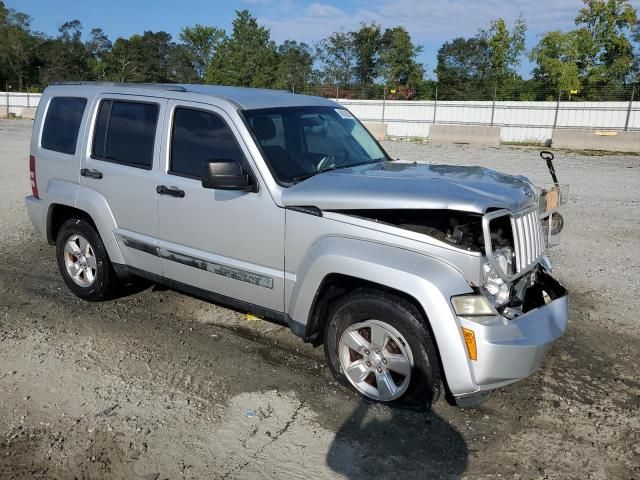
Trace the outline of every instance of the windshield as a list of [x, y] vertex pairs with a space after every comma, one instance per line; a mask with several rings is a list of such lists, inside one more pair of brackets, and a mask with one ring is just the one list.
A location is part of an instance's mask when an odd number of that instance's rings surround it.
[[324, 171], [389, 160], [387, 155], [363, 126], [346, 109], [327, 107], [290, 107], [244, 111], [245, 116], [264, 153], [271, 172], [280, 184], [291, 185]]

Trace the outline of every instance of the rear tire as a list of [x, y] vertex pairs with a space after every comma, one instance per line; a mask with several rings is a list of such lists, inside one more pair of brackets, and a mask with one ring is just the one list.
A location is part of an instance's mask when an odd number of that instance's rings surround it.
[[336, 300], [331, 307], [325, 327], [324, 349], [328, 365], [336, 380], [343, 385], [374, 401], [391, 405], [415, 408], [430, 408], [440, 395], [442, 387], [441, 375], [437, 353], [424, 317], [415, 306], [400, 297], [381, 291], [366, 289], [359, 289]]
[[67, 287], [78, 297], [90, 301], [99, 301], [112, 298], [118, 289], [118, 280], [103, 243], [97, 231], [88, 221], [80, 218], [72, 218], [65, 221], [59, 229], [56, 240], [56, 254], [59, 270]]

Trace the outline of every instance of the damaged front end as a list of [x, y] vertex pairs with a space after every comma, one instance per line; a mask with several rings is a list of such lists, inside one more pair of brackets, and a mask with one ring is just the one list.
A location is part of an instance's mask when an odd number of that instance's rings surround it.
[[547, 248], [559, 242], [559, 235], [564, 226], [564, 220], [558, 209], [568, 200], [568, 186], [559, 184], [552, 163], [553, 153], [542, 151], [541, 156], [545, 159], [554, 183], [542, 188], [529, 184], [536, 195], [526, 207], [516, 212], [506, 208], [488, 208], [484, 214], [448, 209], [375, 209], [339, 210], [339, 213], [425, 235], [444, 243], [471, 252], [481, 253], [481, 272], [477, 280], [469, 282], [488, 300], [495, 312], [509, 319], [514, 318], [566, 294], [565, 290], [550, 277], [551, 264], [545, 253]]

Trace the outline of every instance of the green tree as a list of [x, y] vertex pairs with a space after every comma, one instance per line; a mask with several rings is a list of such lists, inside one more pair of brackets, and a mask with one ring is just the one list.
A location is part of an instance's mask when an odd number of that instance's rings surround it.
[[111, 41], [101, 28], [93, 28], [90, 33], [90, 37], [85, 46], [89, 54], [89, 64], [92, 74], [92, 78], [103, 80], [107, 77], [104, 68], [104, 58], [111, 50], [113, 46]]
[[584, 52], [589, 49], [589, 38], [584, 35], [584, 31], [575, 30], [568, 32], [554, 31], [546, 33], [532, 50], [530, 54], [530, 59], [535, 62], [536, 66], [533, 71], [533, 76], [545, 90], [554, 91], [560, 90], [567, 92], [581, 89], [581, 71], [584, 65]]
[[582, 26], [585, 32], [583, 38], [590, 35], [595, 46], [592, 51], [590, 65], [586, 65], [584, 75], [587, 85], [594, 87], [617, 86], [627, 83], [635, 72], [636, 66], [632, 43], [634, 36], [638, 40], [638, 19], [636, 11], [627, 0], [583, 0], [584, 6], [579, 12], [575, 20], [577, 26]]
[[258, 24], [257, 20], [246, 10], [236, 11], [236, 17], [233, 22], [233, 28], [232, 35], [224, 40], [217, 48], [205, 76], [206, 82], [215, 84], [258, 87], [269, 87], [274, 85], [277, 66], [277, 52], [275, 43], [271, 40], [269, 30]]
[[424, 69], [423, 65], [417, 62], [417, 57], [422, 51], [422, 47], [414, 45], [409, 34], [404, 27], [399, 26], [390, 29], [386, 29], [382, 37], [380, 53], [380, 70], [379, 72], [387, 85], [396, 86], [411, 86], [416, 87], [423, 81]]
[[276, 75], [276, 88], [285, 88], [293, 91], [297, 88], [302, 88], [308, 84], [311, 78], [313, 62], [313, 56], [308, 45], [304, 43], [299, 43], [295, 41], [286, 40], [283, 44], [278, 47], [278, 67]]
[[354, 51], [356, 56], [355, 60], [354, 73], [355, 79], [360, 86], [365, 87], [372, 85], [379, 74], [380, 58], [379, 58], [382, 45], [382, 34], [380, 26], [374, 23], [368, 24], [363, 22], [358, 30], [351, 33]]
[[321, 64], [320, 70], [321, 74], [321, 78], [324, 83], [329, 83], [338, 85], [342, 87], [346, 87], [351, 85], [355, 74], [355, 68], [357, 57], [357, 53], [354, 44], [352, 32], [335, 32], [319, 42], [316, 48], [316, 55]]
[[467, 99], [490, 98], [493, 88], [491, 84], [491, 54], [487, 39], [477, 36], [467, 39], [459, 37], [445, 43], [438, 51], [436, 73], [438, 81], [438, 95], [444, 99]]
[[505, 21], [502, 17], [492, 21], [488, 30], [480, 30], [478, 37], [484, 40], [489, 48], [491, 69], [490, 70], [492, 78], [499, 84], [508, 78], [516, 76], [516, 70], [520, 63], [520, 59], [525, 50], [525, 44], [526, 24], [523, 18], [519, 17], [510, 31]]
[[8, 81], [16, 84], [18, 90], [22, 90], [25, 83], [34, 83], [38, 81], [36, 68], [38, 63], [37, 50], [47, 41], [47, 37], [31, 30], [31, 23], [32, 19], [29, 15], [12, 9], [7, 10], [2, 4], [2, 15], [4, 19], [0, 29], [0, 54], [6, 69]]
[[171, 35], [162, 31], [158, 32], [146, 31], [141, 35], [133, 35], [128, 39], [118, 38], [113, 45], [111, 51], [104, 55], [103, 64], [105, 77], [110, 80], [125, 82], [191, 82], [195, 76], [195, 72], [186, 51], [171, 41]]
[[204, 79], [207, 67], [209, 66], [218, 47], [225, 40], [226, 35], [224, 30], [213, 27], [196, 24], [195, 26], [183, 28], [180, 35], [180, 39], [186, 48], [194, 68], [198, 77]]
[[80, 20], [71, 20], [63, 24], [59, 29], [59, 35], [55, 39], [51, 39], [39, 49], [39, 56], [41, 63], [40, 81], [45, 85], [54, 81], [77, 80], [84, 80], [92, 78], [90, 62], [91, 54], [82, 40], [82, 26]]

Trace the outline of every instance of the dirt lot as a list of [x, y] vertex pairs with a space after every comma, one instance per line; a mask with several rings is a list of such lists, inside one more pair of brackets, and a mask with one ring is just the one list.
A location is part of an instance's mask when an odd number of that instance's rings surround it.
[[[271, 478], [514, 478], [567, 479], [640, 478], [640, 319], [640, 156], [588, 156], [560, 152], [557, 167], [561, 179], [573, 187], [562, 245], [551, 252], [558, 276], [572, 292], [569, 333], [554, 347], [543, 369], [531, 378], [500, 391], [478, 410], [461, 410], [440, 401], [431, 413], [400, 411], [366, 403], [336, 385], [324, 363], [322, 351], [302, 343], [283, 328], [164, 289], [151, 288], [116, 301], [94, 304], [80, 302], [63, 285], [54, 262], [54, 249], [38, 239], [27, 219], [22, 198], [29, 192], [27, 165], [30, 122], [2, 121], [0, 129], [0, 478], [203, 478], [226, 479]], [[485, 165], [547, 183], [548, 175], [534, 148], [437, 147], [410, 143], [387, 143], [388, 152], [399, 158]]]

